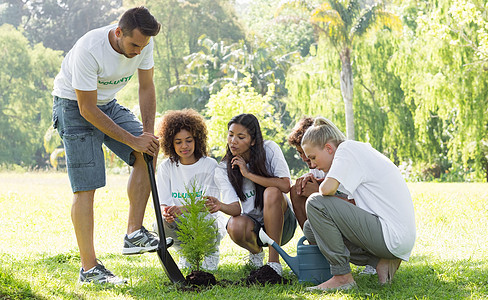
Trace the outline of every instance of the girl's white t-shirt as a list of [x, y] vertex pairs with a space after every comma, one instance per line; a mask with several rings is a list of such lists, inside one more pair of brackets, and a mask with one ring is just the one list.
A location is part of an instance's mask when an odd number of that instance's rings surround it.
[[385, 156], [373, 148], [370, 144], [354, 141], [344, 141], [338, 146], [330, 169], [326, 177], [337, 179], [349, 197], [354, 199], [358, 207], [378, 217], [382, 226], [383, 233], [387, 247], [393, 255], [404, 260], [408, 260], [414, 245], [416, 237], [415, 217], [413, 204], [408, 187], [398, 168]]
[[148, 70], [154, 66], [153, 55], [153, 51], [154, 43], [152, 38], [147, 46], [142, 50], [140, 54], [132, 58], [128, 58], [114, 50], [110, 44], [108, 36], [110, 30], [116, 28], [117, 24], [114, 24], [90, 31], [80, 38], [73, 47], [67, 54], [62, 63], [60, 71], [54, 81], [54, 89], [52, 94], [59, 97], [73, 100], [77, 99], [75, 89], [83, 91], [90, 91], [97, 90], [97, 105], [102, 105], [106, 104], [114, 99], [117, 92], [123, 88], [131, 79], [137, 69]]
[[[202, 157], [195, 163], [191, 165], [184, 165], [180, 163], [177, 164], [166, 159], [159, 165], [156, 176], [156, 182], [161, 205], [171, 206], [176, 205], [180, 206], [184, 204], [182, 201], [187, 195], [187, 187], [192, 190], [191, 186], [193, 182], [197, 182], [197, 194], [207, 196], [212, 196], [220, 199], [219, 190], [214, 181], [214, 176], [217, 163], [215, 159], [208, 157]], [[225, 230], [226, 219], [221, 212], [217, 212], [210, 215], [219, 221], [219, 230]]]
[[[290, 173], [288, 165], [280, 148], [275, 142], [266, 140], [263, 145], [266, 155], [266, 167], [268, 171], [272, 176], [280, 178], [290, 178]], [[229, 180], [227, 173], [227, 165], [225, 162], [221, 162], [215, 172], [215, 181], [222, 195], [222, 202], [228, 204], [233, 203], [240, 200], [232, 185]], [[243, 191], [247, 201], [241, 202], [241, 213], [248, 213], [254, 210], [254, 205], [256, 190], [254, 182], [246, 178], [243, 178]], [[289, 204], [290, 208], [292, 208], [291, 204], [285, 193], [284, 195]]]

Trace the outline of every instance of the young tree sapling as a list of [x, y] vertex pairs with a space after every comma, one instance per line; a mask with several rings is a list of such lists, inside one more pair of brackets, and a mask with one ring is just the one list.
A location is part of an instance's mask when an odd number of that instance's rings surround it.
[[182, 201], [185, 207], [179, 220], [177, 235], [181, 242], [181, 250], [182, 254], [190, 264], [191, 271], [199, 271], [204, 258], [217, 250], [217, 228], [215, 219], [211, 217], [209, 212], [205, 205], [205, 192], [199, 184], [194, 179], [186, 189], [186, 193], [183, 197]]

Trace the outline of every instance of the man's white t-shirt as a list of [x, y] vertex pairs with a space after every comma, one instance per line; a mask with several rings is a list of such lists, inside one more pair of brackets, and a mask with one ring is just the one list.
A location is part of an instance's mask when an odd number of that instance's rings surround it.
[[342, 185], [349, 197], [354, 199], [358, 207], [378, 217], [381, 223], [386, 245], [390, 252], [397, 257], [404, 260], [408, 260], [414, 245], [416, 236], [415, 219], [413, 203], [406, 183], [399, 170], [389, 159], [366, 143], [354, 141], [344, 141], [338, 146], [330, 169], [327, 176], [335, 179]]
[[[198, 196], [212, 196], [220, 199], [219, 190], [214, 181], [214, 176], [217, 163], [214, 158], [206, 157], [201, 157], [196, 163], [189, 165], [177, 164], [166, 159], [159, 165], [156, 176], [156, 182], [161, 205], [171, 206], [176, 205], [180, 206], [185, 204], [181, 201], [188, 196], [187, 191], [187, 187], [192, 192], [192, 183], [196, 182], [197, 192]], [[225, 230], [226, 219], [221, 212], [217, 212], [210, 215], [219, 221], [219, 230]]]
[[153, 50], [154, 44], [152, 38], [147, 46], [142, 50], [140, 54], [132, 58], [128, 58], [114, 50], [109, 41], [109, 31], [118, 25], [114, 24], [90, 31], [80, 38], [66, 56], [62, 62], [61, 69], [54, 81], [54, 85], [53, 96], [73, 100], [77, 99], [75, 89], [83, 91], [92, 91], [97, 90], [97, 105], [102, 105], [106, 104], [114, 99], [117, 92], [123, 88], [133, 76], [137, 69], [148, 70], [154, 66], [153, 55]]
[[[290, 173], [288, 165], [280, 148], [274, 141], [264, 141], [263, 147], [266, 153], [266, 168], [272, 176], [280, 178], [290, 178]], [[228, 204], [233, 203], [240, 200], [229, 179], [227, 173], [227, 165], [225, 162], [221, 162], [215, 172], [215, 181], [222, 194], [222, 202]], [[243, 191], [247, 201], [241, 202], [241, 213], [249, 213], [255, 209], [255, 199], [256, 189], [253, 181], [243, 177]], [[289, 202], [288, 198], [285, 194], [285, 199]], [[292, 208], [291, 204], [289, 203], [290, 208]]]

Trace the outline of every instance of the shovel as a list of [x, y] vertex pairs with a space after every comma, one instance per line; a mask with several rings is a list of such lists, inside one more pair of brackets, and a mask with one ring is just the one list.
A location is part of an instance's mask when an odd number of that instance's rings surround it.
[[149, 176], [150, 183], [151, 187], [151, 191], [158, 229], [160, 237], [157, 252], [159, 258], [165, 272], [168, 277], [173, 283], [177, 283], [185, 285], [186, 281], [177, 265], [170, 254], [167, 249], [173, 244], [173, 239], [169, 237], [167, 239], [165, 236], [162, 217], [156, 183], [155, 178], [155, 174], [153, 164], [153, 157], [145, 153], [143, 155], [147, 165]]

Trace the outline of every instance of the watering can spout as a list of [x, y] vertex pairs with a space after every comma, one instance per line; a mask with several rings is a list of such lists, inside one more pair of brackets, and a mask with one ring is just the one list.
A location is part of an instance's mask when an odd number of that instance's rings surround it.
[[259, 239], [261, 240], [263, 244], [268, 244], [268, 245], [273, 247], [281, 256], [296, 275], [299, 276], [299, 261], [298, 257], [292, 257], [287, 254], [277, 243], [268, 236], [262, 228], [261, 228], [259, 232]]

